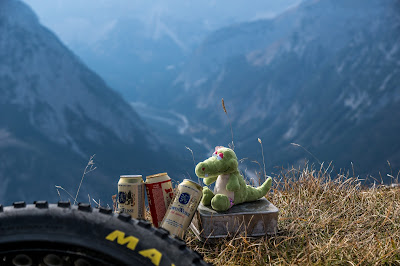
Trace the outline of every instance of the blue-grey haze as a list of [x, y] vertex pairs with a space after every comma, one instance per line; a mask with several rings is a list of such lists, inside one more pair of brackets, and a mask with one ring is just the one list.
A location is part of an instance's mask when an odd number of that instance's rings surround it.
[[[96, 152], [98, 167], [87, 180], [82, 195], [90, 194], [107, 202], [114, 191], [118, 174], [136, 173], [147, 174], [168, 171], [176, 181], [186, 177], [194, 178], [192, 155], [185, 145], [193, 150], [195, 161], [203, 160], [216, 145], [227, 145], [231, 140], [230, 121], [233, 129], [235, 150], [240, 158], [248, 158], [241, 167], [247, 177], [254, 177], [252, 160], [262, 160], [258, 138], [262, 139], [268, 174], [279, 172], [280, 166], [302, 165], [308, 160], [317, 167], [324, 161], [324, 168], [333, 160], [333, 175], [353, 169], [364, 178], [369, 174], [387, 181], [400, 169], [400, 35], [400, 2], [395, 0], [376, 0], [260, 1], [160, 1], [104, 0], [98, 1], [24, 0], [36, 14], [18, 0], [0, 0], [0, 181], [0, 201], [44, 199], [58, 198], [54, 185], [64, 185], [70, 192], [75, 190], [87, 158]], [[222, 96], [225, 100], [230, 122], [220, 106]], [[313, 156], [298, 146], [290, 143], [297, 143], [312, 152]]]

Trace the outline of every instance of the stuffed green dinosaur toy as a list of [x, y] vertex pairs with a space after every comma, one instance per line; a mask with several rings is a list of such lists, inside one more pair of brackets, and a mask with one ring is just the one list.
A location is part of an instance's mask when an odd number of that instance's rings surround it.
[[265, 196], [271, 187], [272, 181], [270, 176], [261, 186], [257, 188], [246, 185], [243, 177], [238, 170], [238, 162], [235, 152], [231, 149], [223, 147], [216, 147], [213, 156], [198, 164], [195, 169], [195, 173], [199, 178], [203, 178], [206, 185], [209, 185], [215, 182], [214, 194], [207, 186], [203, 188], [202, 204], [206, 206], [210, 206], [217, 211], [225, 211], [229, 209], [234, 205], [246, 202], [254, 201]]

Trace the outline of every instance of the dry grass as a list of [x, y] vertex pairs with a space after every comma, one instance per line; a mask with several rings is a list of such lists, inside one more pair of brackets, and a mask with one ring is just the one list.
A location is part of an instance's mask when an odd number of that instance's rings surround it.
[[233, 132], [231, 120], [230, 121], [229, 115], [226, 108], [225, 103], [223, 98], [222, 97], [221, 101], [223, 109], [226, 115], [230, 125], [231, 134], [232, 138], [232, 142], [228, 145], [233, 151], [235, 147], [234, 145]]
[[400, 188], [372, 188], [363, 187], [359, 179], [341, 175], [332, 179], [325, 169], [313, 170], [310, 166], [300, 170], [295, 168], [288, 171], [283, 170], [275, 176], [273, 185], [274, 191], [267, 198], [280, 209], [277, 235], [255, 239], [240, 237], [233, 239], [223, 239], [217, 243], [213, 244], [202, 243], [195, 238], [191, 232], [187, 234], [186, 241], [189, 247], [203, 254], [206, 261], [216, 265], [263, 265], [267, 264], [290, 265], [319, 265], [323, 264], [358, 265], [400, 265]]
[[[80, 183], [77, 190], [75, 197], [65, 189], [62, 186], [56, 185], [55, 186], [56, 189], [61, 201], [64, 199], [61, 196], [59, 189], [65, 192], [68, 196], [68, 201], [72, 201], [70, 200], [73, 199], [73, 203], [74, 205], [79, 202], [77, 201], [80, 189], [85, 176], [91, 172], [97, 169], [94, 162], [94, 158], [96, 154], [92, 154], [94, 155], [90, 156], [89, 160], [83, 172]], [[100, 203], [101, 203], [100, 200], [97, 202], [93, 199], [97, 206], [101, 206]], [[88, 193], [89, 204], [91, 204], [91, 199], [89, 194]]]

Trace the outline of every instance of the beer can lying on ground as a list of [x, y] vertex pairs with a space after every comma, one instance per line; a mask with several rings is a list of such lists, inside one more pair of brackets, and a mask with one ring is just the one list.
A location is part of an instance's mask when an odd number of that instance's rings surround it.
[[169, 231], [173, 235], [183, 238], [185, 233], [191, 222], [195, 212], [201, 200], [202, 196], [202, 187], [197, 183], [187, 179], [186, 179], [181, 183], [179, 184], [177, 193], [174, 200], [170, 205], [164, 218], [161, 224], [161, 227]]
[[171, 179], [166, 173], [161, 173], [153, 175], [145, 177], [147, 178], [145, 183], [149, 207], [153, 223], [155, 227], [159, 227], [164, 217], [168, 207], [173, 197], [173, 191]]
[[130, 214], [132, 218], [141, 219], [145, 219], [145, 189], [143, 180], [141, 175], [121, 175], [118, 184], [118, 211], [121, 213], [125, 213]]

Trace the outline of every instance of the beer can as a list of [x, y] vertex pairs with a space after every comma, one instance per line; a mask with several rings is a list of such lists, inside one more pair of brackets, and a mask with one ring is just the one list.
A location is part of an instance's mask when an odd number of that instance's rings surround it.
[[170, 205], [164, 218], [161, 224], [161, 227], [169, 231], [173, 235], [183, 238], [185, 233], [191, 222], [199, 204], [201, 200], [202, 196], [202, 187], [197, 183], [187, 179], [184, 179], [182, 183], [179, 184], [177, 193], [174, 200]]
[[173, 191], [171, 179], [167, 173], [161, 173], [153, 175], [146, 177], [146, 181], [145, 183], [149, 207], [153, 223], [155, 227], [159, 227], [164, 217], [168, 207], [173, 197]]
[[141, 175], [121, 175], [118, 184], [118, 211], [121, 213], [125, 213], [130, 214], [132, 218], [141, 219], [145, 219], [145, 189], [143, 180]]

